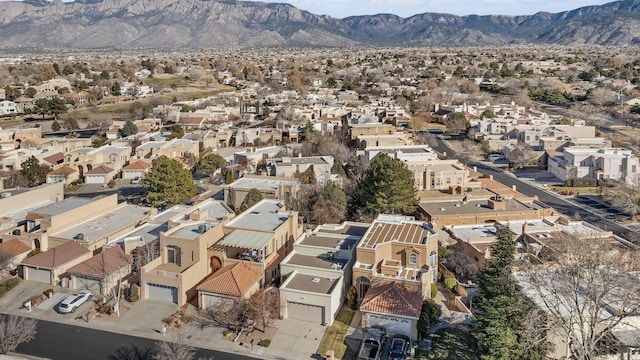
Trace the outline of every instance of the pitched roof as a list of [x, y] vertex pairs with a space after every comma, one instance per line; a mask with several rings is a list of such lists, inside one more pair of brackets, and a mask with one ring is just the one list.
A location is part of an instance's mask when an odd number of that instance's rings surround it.
[[143, 170], [151, 167], [151, 164], [147, 162], [140, 160], [137, 161], [132, 163], [124, 167], [123, 166], [123, 170]]
[[423, 296], [408, 289], [400, 282], [390, 282], [372, 287], [367, 291], [360, 307], [360, 311], [368, 311], [386, 314], [419, 318], [423, 301]]
[[89, 276], [101, 279], [131, 263], [131, 257], [127, 254], [118, 245], [113, 247], [109, 248], [81, 263], [74, 266], [68, 270], [69, 273]]
[[109, 174], [115, 170], [105, 165], [101, 165], [85, 173], [85, 175], [94, 175], [105, 174]]
[[261, 274], [254, 269], [244, 263], [241, 262], [223, 267], [203, 280], [197, 287], [197, 290], [233, 296], [241, 296], [254, 284], [261, 279]]
[[49, 269], [52, 269], [67, 263], [77, 258], [91, 252], [88, 249], [76, 242], [68, 242], [31, 257], [24, 259], [21, 264], [24, 265], [32, 266]]
[[64, 159], [64, 154], [61, 152], [59, 152], [52, 155], [43, 158], [43, 160], [52, 164], [57, 164], [62, 163]]
[[32, 249], [17, 238], [14, 238], [7, 241], [0, 243], [0, 253], [5, 253], [12, 257], [14, 257], [29, 251]]
[[77, 170], [79, 169], [68, 166], [65, 165], [57, 169], [51, 171], [46, 175], [52, 175], [50, 176], [57, 175], [69, 175], [79, 171]]

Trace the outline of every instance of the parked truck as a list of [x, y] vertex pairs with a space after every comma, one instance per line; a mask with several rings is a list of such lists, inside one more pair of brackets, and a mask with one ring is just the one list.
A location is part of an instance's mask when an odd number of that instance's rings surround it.
[[358, 356], [358, 360], [378, 360], [379, 358], [383, 340], [385, 335], [385, 330], [380, 328], [370, 328], [367, 332], [363, 340]]

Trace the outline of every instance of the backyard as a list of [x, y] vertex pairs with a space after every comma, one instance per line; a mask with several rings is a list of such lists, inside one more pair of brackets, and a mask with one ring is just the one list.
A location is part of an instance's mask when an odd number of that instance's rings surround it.
[[468, 331], [458, 328], [445, 328], [437, 331], [432, 337], [431, 349], [426, 357], [422, 357], [422, 359], [437, 360], [479, 360], [475, 346], [475, 341]]

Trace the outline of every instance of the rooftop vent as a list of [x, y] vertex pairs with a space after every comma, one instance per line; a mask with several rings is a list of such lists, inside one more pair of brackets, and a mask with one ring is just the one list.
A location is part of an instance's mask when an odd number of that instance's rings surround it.
[[320, 282], [320, 278], [316, 277], [312, 278], [311, 282], [315, 283], [319, 283]]

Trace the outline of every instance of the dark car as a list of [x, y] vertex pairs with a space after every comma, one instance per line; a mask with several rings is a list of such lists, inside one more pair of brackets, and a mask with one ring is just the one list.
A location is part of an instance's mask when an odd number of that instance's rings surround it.
[[407, 354], [409, 350], [410, 342], [409, 338], [401, 335], [397, 335], [392, 338], [391, 342], [390, 351], [388, 356], [388, 360], [403, 360], [407, 358]]

